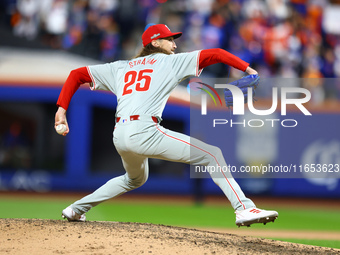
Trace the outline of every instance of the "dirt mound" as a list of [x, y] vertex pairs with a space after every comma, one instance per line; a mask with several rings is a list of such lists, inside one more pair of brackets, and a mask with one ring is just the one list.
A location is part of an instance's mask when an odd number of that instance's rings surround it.
[[225, 234], [192, 229], [150, 224], [111, 222], [97, 222], [73, 223], [61, 220], [21, 219], [0, 219], [0, 254], [45, 254], [150, 254], [196, 254], [313, 254], [340, 254], [340, 250], [320, 247], [297, 244], [231, 234]]

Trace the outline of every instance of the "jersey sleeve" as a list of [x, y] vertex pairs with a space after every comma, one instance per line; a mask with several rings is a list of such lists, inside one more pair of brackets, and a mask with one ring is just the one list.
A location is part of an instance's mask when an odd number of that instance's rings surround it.
[[86, 68], [84, 67], [80, 67], [82, 68], [78, 68], [71, 71], [67, 79], [64, 84], [59, 96], [57, 103], [58, 106], [63, 107], [66, 111], [68, 108], [70, 103], [73, 96], [80, 86], [81, 85], [85, 83], [90, 83], [92, 80]]
[[87, 66], [87, 69], [92, 81], [92, 84], [91, 89], [94, 90], [102, 90], [111, 91], [116, 94], [115, 88], [114, 85], [115, 77], [113, 65], [111, 63], [107, 63], [105, 64]]
[[199, 76], [201, 73], [203, 69], [199, 69], [199, 60], [200, 52], [202, 51], [192, 51], [194, 52], [184, 53], [180, 53], [172, 55], [173, 59], [172, 60], [172, 69], [177, 79], [180, 80], [184, 79], [190, 76]]
[[227, 65], [231, 66], [244, 72], [249, 65], [249, 64], [236, 56], [222, 49], [216, 48], [212, 49], [202, 50], [200, 55], [199, 62], [199, 67], [202, 68], [218, 63], [223, 63]]

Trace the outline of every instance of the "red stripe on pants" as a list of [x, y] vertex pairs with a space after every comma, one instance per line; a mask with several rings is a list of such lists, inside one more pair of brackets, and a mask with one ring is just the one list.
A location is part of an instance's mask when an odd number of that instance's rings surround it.
[[[208, 154], [214, 158], [218, 166], [221, 167], [217, 160], [215, 156], [209, 152], [204, 150], [204, 149], [198, 147], [185, 141], [180, 139], [167, 134], [158, 128], [157, 124], [156, 126], [157, 130], [161, 132], [163, 134], [171, 138], [187, 144], [196, 148]], [[244, 204], [243, 204], [238, 195], [232, 186], [228, 179], [225, 175], [223, 171], [222, 172], [222, 173], [230, 187], [236, 196], [238, 200], [243, 207], [245, 210], [246, 208]]]

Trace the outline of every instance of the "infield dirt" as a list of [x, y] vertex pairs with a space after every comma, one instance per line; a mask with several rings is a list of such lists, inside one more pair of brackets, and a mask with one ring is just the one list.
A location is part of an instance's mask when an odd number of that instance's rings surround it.
[[24, 219], [0, 219], [0, 254], [33, 254], [37, 255], [42, 254], [127, 254], [183, 254], [187, 255], [214, 254], [333, 254], [340, 254], [340, 250], [314, 246], [291, 243], [239, 235], [160, 225], [135, 223], [101, 222], [92, 221], [83, 223], [58, 220]]

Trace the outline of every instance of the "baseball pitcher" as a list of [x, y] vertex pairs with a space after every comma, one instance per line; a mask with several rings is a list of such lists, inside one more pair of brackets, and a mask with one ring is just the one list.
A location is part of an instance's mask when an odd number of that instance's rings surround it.
[[[66, 125], [66, 130], [63, 135], [67, 135], [69, 131], [66, 116], [66, 112], [72, 97], [82, 83], [91, 83], [91, 90], [103, 90], [110, 91], [117, 96], [116, 123], [113, 134], [113, 142], [122, 160], [126, 173], [110, 180], [94, 192], [75, 202], [62, 211], [62, 217], [72, 221], [86, 221], [85, 213], [98, 204], [112, 198], [139, 187], [146, 182], [149, 174], [148, 158], [153, 158], [196, 165], [227, 167], [221, 149], [183, 134], [166, 129], [160, 125], [163, 110], [172, 91], [180, 81], [190, 76], [199, 76], [204, 67], [217, 63], [222, 63], [226, 64], [250, 74], [258, 74], [246, 62], [222, 49], [211, 49], [175, 54], [176, 44], [174, 40], [182, 35], [181, 31], [173, 34], [165, 24], [152, 24], [147, 26], [142, 36], [143, 47], [140, 53], [133, 59], [79, 68], [71, 71], [62, 89], [57, 103], [58, 107], [55, 117], [55, 128], [61, 124]], [[214, 172], [210, 174], [213, 180], [222, 190], [235, 210], [236, 216], [236, 226], [249, 226], [254, 223], [266, 223], [275, 220], [278, 216], [277, 212], [258, 209], [250, 199], [246, 197], [232, 176]]]

